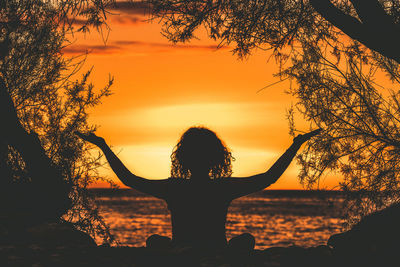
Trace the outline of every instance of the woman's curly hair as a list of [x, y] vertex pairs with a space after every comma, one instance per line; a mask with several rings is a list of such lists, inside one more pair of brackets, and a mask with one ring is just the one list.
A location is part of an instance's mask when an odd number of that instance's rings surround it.
[[201, 166], [201, 168], [206, 168], [210, 170], [209, 173], [210, 178], [215, 178], [230, 177], [232, 173], [231, 161], [234, 160], [229, 150], [222, 141], [216, 134], [216, 133], [204, 127], [191, 127], [183, 134], [174, 149], [171, 155], [172, 166], [171, 171], [171, 177], [176, 178], [184, 178], [188, 179], [191, 175], [190, 170], [193, 166]]

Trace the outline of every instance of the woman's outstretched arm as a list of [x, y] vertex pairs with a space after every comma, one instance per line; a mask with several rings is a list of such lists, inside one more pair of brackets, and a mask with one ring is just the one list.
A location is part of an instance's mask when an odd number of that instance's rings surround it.
[[159, 180], [151, 180], [137, 176], [130, 172], [121, 161], [114, 153], [106, 143], [103, 138], [99, 137], [92, 133], [88, 134], [84, 134], [77, 132], [77, 135], [84, 140], [92, 143], [100, 148], [103, 152], [109, 164], [114, 172], [124, 185], [159, 198], [165, 199], [167, 190], [167, 179]]
[[286, 151], [272, 166], [269, 170], [264, 173], [259, 174], [245, 178], [231, 178], [229, 183], [230, 189], [231, 194], [233, 199], [253, 193], [264, 189], [277, 181], [287, 168], [300, 148], [302, 144], [309, 140], [312, 137], [318, 134], [322, 129], [318, 129], [306, 134], [297, 136], [293, 141], [293, 143]]

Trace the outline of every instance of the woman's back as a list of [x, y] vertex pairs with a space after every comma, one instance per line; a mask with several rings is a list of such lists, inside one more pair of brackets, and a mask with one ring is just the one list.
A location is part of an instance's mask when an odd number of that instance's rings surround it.
[[173, 242], [176, 244], [186, 244], [213, 247], [222, 247], [226, 246], [225, 225], [228, 207], [232, 199], [228, 195], [225, 187], [227, 179], [217, 179], [213, 180], [209, 179], [202, 181], [195, 181], [188, 179], [182, 179], [170, 178], [168, 184], [168, 191], [166, 199], [171, 215]]

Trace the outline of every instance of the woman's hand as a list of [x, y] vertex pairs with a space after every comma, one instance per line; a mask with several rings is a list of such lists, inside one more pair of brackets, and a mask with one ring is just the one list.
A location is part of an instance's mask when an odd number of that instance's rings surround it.
[[311, 138], [319, 134], [322, 130], [321, 128], [318, 129], [305, 134], [301, 134], [297, 136], [293, 139], [293, 143], [296, 143], [300, 145], [304, 143], [310, 139]]
[[93, 144], [97, 146], [99, 146], [105, 143], [105, 142], [104, 138], [98, 136], [93, 133], [85, 134], [84, 134], [80, 132], [76, 131], [75, 133], [82, 139]]

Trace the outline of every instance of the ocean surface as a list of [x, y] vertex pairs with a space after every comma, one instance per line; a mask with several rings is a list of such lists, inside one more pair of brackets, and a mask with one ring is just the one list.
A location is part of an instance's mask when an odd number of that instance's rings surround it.
[[[334, 191], [326, 191], [268, 190], [240, 198], [232, 202], [228, 212], [226, 228], [228, 239], [242, 233], [249, 232], [255, 236], [257, 249], [263, 249], [273, 246], [286, 246], [295, 245], [307, 247], [326, 244], [329, 236], [342, 230], [343, 221], [340, 217], [342, 199], [339, 193]], [[153, 234], [158, 234], [171, 237], [170, 216], [165, 202], [133, 190], [123, 189], [114, 190], [106, 189], [93, 189], [101, 214], [110, 227], [119, 244], [126, 246], [144, 246], [147, 237]]]

